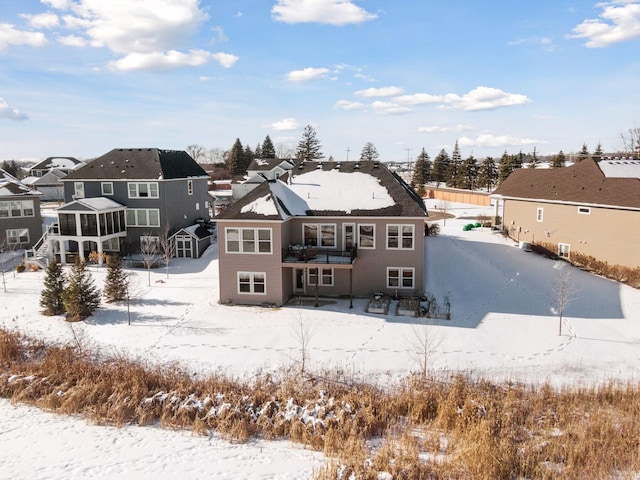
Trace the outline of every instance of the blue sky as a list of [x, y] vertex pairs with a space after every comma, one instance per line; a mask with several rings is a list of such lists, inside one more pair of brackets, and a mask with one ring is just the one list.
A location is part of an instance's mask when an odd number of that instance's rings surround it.
[[385, 162], [414, 158], [424, 147], [432, 158], [443, 148], [450, 152], [457, 139], [464, 157], [536, 151], [540, 154], [579, 151], [584, 142], [592, 151], [600, 141], [605, 152], [621, 149], [620, 134], [640, 123], [640, 0], [587, 1], [571, 0], [507, 1], [337, 0], [1, 0], [0, 5], [0, 159], [43, 158], [49, 156], [94, 157], [119, 147], [155, 147], [181, 150], [194, 143], [209, 149], [230, 149], [236, 137], [253, 148], [269, 135], [280, 152], [295, 147], [306, 124], [313, 125], [327, 157], [356, 159], [365, 143], [373, 142]]

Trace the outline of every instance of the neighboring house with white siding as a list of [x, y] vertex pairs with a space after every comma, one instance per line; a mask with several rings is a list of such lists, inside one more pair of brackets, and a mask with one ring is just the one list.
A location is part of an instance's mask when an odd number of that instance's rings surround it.
[[217, 217], [221, 302], [239, 304], [270, 304], [281, 305], [293, 296], [328, 296], [367, 297], [376, 291], [395, 296], [423, 295], [424, 249], [424, 229], [427, 213], [423, 202], [403, 180], [379, 162], [304, 162], [277, 178], [267, 180], [227, 208]]

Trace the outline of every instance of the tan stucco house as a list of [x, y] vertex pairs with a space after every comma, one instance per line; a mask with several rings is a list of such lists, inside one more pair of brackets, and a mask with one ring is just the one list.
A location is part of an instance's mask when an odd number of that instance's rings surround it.
[[379, 162], [304, 162], [277, 178], [267, 180], [230, 206], [217, 217], [221, 302], [237, 304], [268, 304], [281, 305], [294, 296], [327, 296], [366, 297], [375, 292], [401, 296], [423, 294], [424, 228], [427, 213], [423, 202], [403, 180]]
[[558, 255], [570, 259], [573, 252], [578, 252], [612, 264], [633, 267], [640, 267], [640, 160], [624, 158], [598, 160], [587, 159], [567, 167], [555, 169], [522, 169], [514, 171], [494, 192], [493, 197], [497, 212], [502, 211], [503, 227], [510, 237], [520, 242], [544, 243], [556, 245]]

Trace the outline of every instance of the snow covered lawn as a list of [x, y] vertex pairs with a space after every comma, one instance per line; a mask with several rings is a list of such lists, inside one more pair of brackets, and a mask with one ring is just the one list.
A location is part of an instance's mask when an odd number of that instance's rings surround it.
[[[534, 383], [549, 382], [555, 386], [636, 379], [640, 356], [640, 291], [573, 269], [576, 297], [567, 308], [561, 337], [553, 298], [558, 272], [570, 267], [562, 261], [553, 261], [519, 249], [513, 242], [488, 229], [462, 230], [469, 217], [488, 213], [477, 207], [457, 205], [448, 209], [460, 218], [448, 219], [439, 236], [426, 239], [426, 286], [440, 302], [447, 295], [451, 303], [451, 321], [395, 316], [395, 300], [387, 315], [365, 313], [366, 299], [356, 299], [351, 310], [347, 300], [325, 299], [317, 309], [311, 301], [279, 308], [219, 306], [217, 248], [212, 246], [201, 260], [172, 259], [168, 279], [163, 268], [151, 271], [151, 286], [147, 285], [147, 271], [135, 270], [139, 284], [131, 310], [131, 326], [124, 305], [103, 305], [94, 316], [81, 323], [69, 324], [60, 317], [42, 317], [38, 303], [44, 272], [6, 273], [7, 293], [0, 291], [0, 326], [58, 342], [70, 342], [75, 335], [105, 354], [124, 353], [153, 362], [179, 362], [195, 374], [223, 371], [244, 377], [290, 365], [301, 357], [295, 331], [302, 324], [309, 330], [309, 365], [312, 370], [328, 369], [359, 380], [387, 382], [419, 370], [415, 339], [426, 331], [431, 341], [430, 365], [441, 372], [461, 371], [498, 380], [508, 379]], [[173, 473], [169, 454], [160, 444], [174, 442], [179, 446], [175, 455], [187, 448], [196, 463], [221, 447], [217, 441], [149, 428], [103, 429], [85, 425], [82, 420], [53, 417], [26, 407], [15, 407], [0, 401], [2, 413], [0, 465], [18, 465], [10, 472], [20, 473], [20, 455], [26, 455], [32, 467], [44, 469], [30, 478], [60, 478], [87, 471], [117, 475], [119, 466], [110, 465], [122, 452], [101, 460], [78, 461], [78, 457], [93, 458], [90, 453], [73, 450], [94, 448], [94, 458], [106, 450], [99, 442], [121, 444], [107, 451], [127, 452], [126, 463], [148, 454], [148, 468], [163, 463]], [[233, 476], [234, 466], [219, 466], [213, 458], [194, 475], [214, 474], [221, 478], [296, 478], [301, 467], [308, 478], [316, 458], [311, 452], [300, 452], [309, 459], [288, 468], [288, 454], [279, 450], [282, 442], [265, 447], [254, 442], [246, 446], [228, 445], [220, 458], [251, 456], [257, 474]], [[52, 438], [50, 433], [69, 426], [78, 434], [77, 446], [55, 450], [61, 466], [48, 468], [31, 463], [33, 437]], [[259, 468], [264, 447], [271, 464], [280, 464], [281, 469]], [[104, 281], [106, 268], [90, 267], [98, 286]], [[4, 449], [7, 442], [22, 448]], [[139, 453], [132, 446], [142, 443]]]

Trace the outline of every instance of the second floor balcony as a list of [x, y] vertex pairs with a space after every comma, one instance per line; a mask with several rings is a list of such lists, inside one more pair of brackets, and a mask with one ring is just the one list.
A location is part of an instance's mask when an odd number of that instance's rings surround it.
[[283, 249], [282, 258], [283, 263], [299, 263], [322, 264], [336, 264], [349, 265], [354, 263], [357, 257], [357, 247], [346, 250], [326, 249], [310, 246], [293, 244]]

